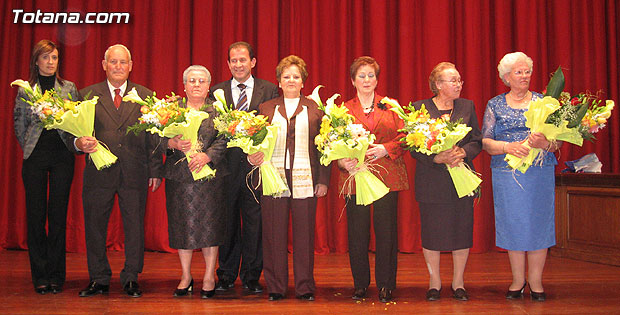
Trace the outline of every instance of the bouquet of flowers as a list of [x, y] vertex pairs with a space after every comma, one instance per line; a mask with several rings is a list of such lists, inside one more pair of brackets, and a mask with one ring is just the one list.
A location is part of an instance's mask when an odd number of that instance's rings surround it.
[[[531, 103], [524, 114], [526, 118], [526, 126], [533, 132], [542, 132], [551, 143], [558, 141], [564, 141], [581, 146], [584, 139], [591, 141], [595, 139], [593, 134], [604, 128], [614, 106], [614, 102], [606, 99], [605, 106], [600, 105], [602, 101], [595, 96], [585, 93], [580, 93], [574, 96], [562, 91], [564, 87], [564, 75], [559, 67], [548, 84], [546, 96]], [[505, 159], [510, 167], [525, 173], [529, 167], [542, 159], [543, 153], [542, 149], [536, 148], [530, 148], [529, 154], [522, 159], [507, 153]], [[526, 140], [523, 145], [528, 146]]]
[[278, 126], [274, 125], [270, 125], [266, 117], [262, 115], [255, 115], [254, 111], [250, 112], [235, 110], [226, 104], [224, 93], [223, 89], [218, 89], [213, 93], [217, 101], [213, 104], [220, 115], [214, 119], [214, 124], [219, 133], [224, 135], [230, 140], [227, 144], [227, 148], [236, 147], [241, 148], [245, 154], [253, 154], [259, 152], [264, 152], [264, 162], [259, 166], [260, 182], [262, 182], [262, 187], [263, 195], [270, 196], [280, 196], [290, 190], [280, 174], [270, 161], [275, 147]]
[[[11, 86], [16, 85], [22, 87], [29, 99], [22, 99], [33, 107], [31, 107], [33, 112], [39, 119], [43, 127], [47, 129], [59, 129], [71, 133], [76, 137], [89, 136], [93, 136], [94, 126], [95, 106], [98, 100], [98, 96], [86, 101], [79, 101], [65, 100], [61, 98], [57, 91], [52, 89], [42, 94], [40, 89], [36, 84], [33, 89], [28, 82], [23, 80], [16, 80], [11, 83]], [[96, 152], [89, 154], [98, 171], [110, 166], [117, 161], [117, 157], [108, 150], [102, 143], [98, 143], [96, 147]]]
[[[155, 93], [144, 100], [138, 95], [134, 87], [129, 93], [123, 97], [123, 101], [129, 101], [141, 105], [140, 112], [143, 114], [138, 119], [138, 123], [128, 127], [127, 132], [133, 132], [136, 134], [140, 132], [145, 131], [164, 137], [172, 138], [178, 135], [182, 135], [182, 139], [186, 140], [190, 140], [192, 147], [189, 151], [185, 152], [186, 157], [189, 163], [195, 153], [202, 152], [202, 144], [198, 139], [198, 131], [203, 120], [210, 116], [204, 111], [199, 111], [179, 106], [178, 99], [174, 94], [166, 99], [158, 99]], [[199, 171], [192, 172], [193, 180], [209, 179], [215, 176], [216, 171], [206, 165]]]
[[[338, 106], [334, 105], [334, 100], [341, 95], [335, 94], [326, 101], [326, 105], [323, 105], [318, 92], [322, 86], [318, 85], [314, 90], [311, 97], [326, 114], [322, 119], [320, 133], [315, 138], [315, 143], [321, 155], [320, 159], [320, 163], [325, 166], [329, 165], [331, 161], [343, 158], [350, 158], [357, 159], [356, 171], [352, 172], [347, 181], [350, 183], [349, 179], [354, 178], [356, 191], [356, 204], [361, 205], [368, 205], [379, 199], [388, 193], [389, 189], [382, 181], [369, 171], [372, 165], [364, 162], [367, 149], [369, 145], [374, 142], [375, 136], [371, 134], [360, 124], [354, 124], [354, 117], [348, 113], [348, 109], [344, 105]], [[347, 184], [342, 190], [345, 191]]]
[[[467, 135], [472, 128], [458, 121], [452, 122], [449, 115], [444, 115], [437, 119], [431, 118], [423, 103], [418, 111], [410, 104], [406, 109], [410, 112], [408, 115], [396, 100], [385, 97], [381, 102], [391, 104], [390, 110], [394, 111], [400, 118], [404, 120], [404, 127], [401, 131], [407, 133], [406, 137], [401, 140], [408, 150], [422, 153], [427, 155], [436, 154], [448, 150], [454, 146]], [[473, 196], [482, 181], [465, 163], [455, 167], [446, 166], [456, 189], [457, 195], [461, 198], [465, 196]]]

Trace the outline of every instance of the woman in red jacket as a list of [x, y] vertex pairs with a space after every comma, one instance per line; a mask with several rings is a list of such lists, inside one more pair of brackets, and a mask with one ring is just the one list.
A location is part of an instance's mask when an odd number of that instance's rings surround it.
[[[380, 68], [374, 57], [363, 56], [356, 59], [350, 67], [351, 82], [358, 92], [356, 96], [344, 104], [355, 118], [355, 123], [363, 125], [365, 129], [376, 136], [375, 143], [370, 145], [365, 157], [367, 161], [377, 165], [374, 172], [390, 190], [388, 194], [373, 203], [373, 220], [376, 239], [375, 276], [381, 302], [388, 302], [392, 300], [392, 292], [395, 288], [396, 282], [398, 244], [397, 229], [397, 217], [398, 191], [409, 189], [406, 167], [402, 156], [405, 152], [401, 147], [399, 141], [404, 135], [397, 131], [404, 126], [402, 120], [384, 104], [379, 101], [384, 97], [375, 94]], [[346, 185], [353, 191], [345, 191], [350, 199], [347, 203], [347, 215], [349, 254], [355, 289], [352, 298], [356, 300], [364, 298], [370, 282], [368, 251], [370, 235], [370, 206], [356, 205], [355, 200], [355, 185]], [[358, 160], [345, 158], [338, 161], [340, 169], [339, 186], [342, 191], [346, 179], [355, 168]]]

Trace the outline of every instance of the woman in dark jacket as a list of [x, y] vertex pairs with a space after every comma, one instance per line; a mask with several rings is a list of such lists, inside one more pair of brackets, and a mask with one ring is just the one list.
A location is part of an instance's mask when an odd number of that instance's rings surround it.
[[464, 163], [473, 169], [472, 161], [482, 150], [481, 134], [476, 115], [474, 104], [471, 100], [460, 98], [463, 82], [453, 63], [441, 62], [433, 69], [429, 78], [430, 89], [436, 95], [431, 98], [415, 102], [414, 107], [419, 110], [423, 104], [433, 119], [448, 114], [453, 122], [462, 118], [462, 122], [473, 129], [454, 147], [438, 154], [428, 155], [412, 151], [412, 155], [417, 161], [415, 183], [416, 200], [418, 200], [421, 220], [421, 233], [423, 252], [430, 276], [429, 287], [426, 295], [427, 301], [439, 300], [442, 286], [439, 269], [441, 251], [451, 251], [453, 259], [453, 275], [451, 289], [456, 300], [469, 300], [464, 285], [463, 276], [469, 252], [473, 242], [473, 196], [458, 197], [454, 186], [446, 166], [455, 166]]
[[[24, 152], [23, 158], [22, 175], [25, 190], [26, 202], [27, 236], [32, 279], [36, 293], [43, 294], [50, 292], [55, 294], [62, 291], [66, 273], [66, 219], [70, 191], [74, 170], [74, 155], [73, 136], [58, 129], [46, 130], [42, 128], [40, 120], [33, 112], [30, 105], [24, 99], [29, 98], [21, 87], [15, 100], [14, 115], [14, 128], [17, 139]], [[64, 99], [78, 100], [79, 96], [75, 83], [63, 79], [58, 75], [59, 53], [56, 45], [48, 40], [41, 40], [34, 46], [31, 57], [29, 82], [32, 86], [37, 85], [43, 92], [53, 89]], [[48, 222], [48, 233], [46, 234], [46, 218]]]
[[[215, 268], [219, 245], [223, 242], [225, 230], [224, 213], [225, 207], [223, 179], [227, 171], [225, 161], [226, 142], [223, 136], [218, 136], [212, 121], [218, 115], [212, 106], [204, 107], [211, 80], [210, 72], [204, 66], [192, 65], [183, 72], [183, 79], [187, 100], [184, 105], [195, 110], [205, 110], [210, 116], [203, 120], [198, 131], [198, 136], [201, 146], [192, 156], [191, 162], [188, 163], [184, 152], [195, 149], [188, 140], [180, 140], [180, 136], [162, 141], [161, 149], [166, 149], [167, 156], [164, 168], [166, 199], [170, 247], [178, 249], [182, 270], [181, 281], [172, 295], [177, 296], [186, 296], [193, 291], [194, 282], [191, 273], [191, 262], [194, 249], [201, 249], [206, 265], [202, 283], [201, 298], [212, 298], [215, 293]], [[208, 180], [194, 181], [191, 171], [199, 171], [207, 165], [216, 170], [216, 176]]]

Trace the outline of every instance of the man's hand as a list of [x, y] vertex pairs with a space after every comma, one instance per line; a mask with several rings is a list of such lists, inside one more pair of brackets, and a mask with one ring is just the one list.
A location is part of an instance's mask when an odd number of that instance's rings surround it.
[[89, 136], [82, 136], [84, 137], [77, 138], [75, 144], [78, 150], [79, 150], [85, 153], [93, 153], [97, 151], [96, 147], [98, 143], [97, 139], [95, 137]]

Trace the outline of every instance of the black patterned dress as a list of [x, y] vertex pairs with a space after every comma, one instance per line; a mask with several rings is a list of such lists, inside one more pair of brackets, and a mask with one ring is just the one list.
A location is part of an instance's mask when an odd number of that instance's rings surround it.
[[[224, 186], [223, 178], [227, 175], [225, 159], [226, 142], [222, 137], [218, 137], [213, 125], [213, 119], [217, 114], [210, 105], [207, 110], [209, 117], [203, 121], [199, 130], [199, 139], [203, 145], [203, 151], [213, 160], [209, 165], [216, 170], [216, 176], [209, 180], [194, 181], [188, 167], [188, 163], [183, 152], [176, 150], [166, 150], [166, 158], [164, 175], [166, 179], [165, 186], [168, 220], [169, 242], [170, 247], [177, 249], [195, 249], [219, 245], [224, 241], [225, 231], [224, 213], [225, 209]], [[163, 139], [162, 150], [167, 149], [167, 139]]]

